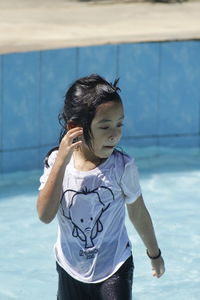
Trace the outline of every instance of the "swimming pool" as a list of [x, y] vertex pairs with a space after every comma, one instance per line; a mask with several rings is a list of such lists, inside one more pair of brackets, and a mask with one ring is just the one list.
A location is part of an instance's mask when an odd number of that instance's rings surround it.
[[[199, 300], [200, 288], [200, 223], [199, 219], [200, 179], [200, 157], [197, 151], [181, 150], [181, 153], [170, 153], [156, 157], [143, 158], [138, 156], [137, 163], [139, 167], [141, 183], [144, 199], [153, 219], [156, 232], [166, 265], [166, 274], [160, 279], [152, 278], [151, 273], [151, 268], [143, 245], [128, 219], [126, 219], [129, 235], [133, 245], [133, 251], [135, 266], [133, 296], [133, 300], [151, 300], [155, 299], [164, 300], [170, 299], [177, 300]], [[56, 238], [57, 225], [56, 220], [48, 225], [43, 224], [38, 220], [35, 206], [37, 194], [38, 181], [41, 171], [33, 171], [28, 173], [11, 174], [2, 176], [0, 186], [1, 191], [0, 200], [0, 231], [1, 235], [0, 244], [1, 253], [0, 268], [0, 300], [16, 299], [21, 300], [52, 300], [56, 300], [57, 278], [52, 248]], [[128, 152], [135, 152], [128, 148]]]

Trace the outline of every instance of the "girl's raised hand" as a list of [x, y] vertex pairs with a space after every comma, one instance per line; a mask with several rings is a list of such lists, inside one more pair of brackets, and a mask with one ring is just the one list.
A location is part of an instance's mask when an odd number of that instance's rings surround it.
[[69, 130], [63, 138], [60, 144], [57, 157], [68, 163], [72, 155], [74, 149], [82, 144], [82, 141], [80, 140], [74, 142], [74, 140], [83, 135], [83, 129], [80, 127], [76, 127], [74, 128]]

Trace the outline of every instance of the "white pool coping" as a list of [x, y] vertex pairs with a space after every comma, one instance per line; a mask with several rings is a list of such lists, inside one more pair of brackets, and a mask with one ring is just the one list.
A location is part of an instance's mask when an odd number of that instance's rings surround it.
[[27, 52], [25, 51], [52, 49], [71, 47], [125, 43], [182, 40], [191, 40], [200, 39], [200, 1], [192, 1], [180, 3], [161, 3], [141, 2], [135, 3], [131, 2], [109, 1], [100, 1], [82, 2], [62, 0], [1, 0], [0, 5], [0, 53]]

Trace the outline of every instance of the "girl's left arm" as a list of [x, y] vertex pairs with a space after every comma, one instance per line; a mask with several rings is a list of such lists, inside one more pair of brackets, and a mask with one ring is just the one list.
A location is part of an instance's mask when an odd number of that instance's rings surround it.
[[[160, 277], [164, 274], [165, 270], [164, 261], [161, 255], [159, 256], [160, 251], [158, 245], [155, 234], [152, 221], [149, 213], [144, 203], [142, 195], [136, 200], [136, 201], [130, 204], [127, 204], [127, 208], [129, 217], [131, 221], [142, 240], [147, 249], [149, 257], [151, 257], [151, 263], [153, 272], [153, 276]], [[157, 258], [155, 257], [160, 256]]]

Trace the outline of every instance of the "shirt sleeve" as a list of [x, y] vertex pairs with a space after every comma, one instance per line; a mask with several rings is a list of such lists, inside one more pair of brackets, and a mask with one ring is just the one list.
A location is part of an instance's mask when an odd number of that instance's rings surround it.
[[125, 164], [124, 172], [121, 179], [121, 185], [125, 198], [125, 202], [128, 204], [130, 204], [136, 201], [141, 194], [141, 189], [139, 181], [139, 176], [137, 166], [136, 166], [133, 158], [129, 158], [131, 159]]
[[57, 156], [57, 152], [59, 151], [53, 151], [50, 155], [48, 159], [48, 161], [49, 167], [45, 166], [44, 165], [44, 170], [43, 174], [40, 178], [40, 185], [38, 189], [38, 190], [42, 190], [46, 182], [51, 171], [53, 165]]

